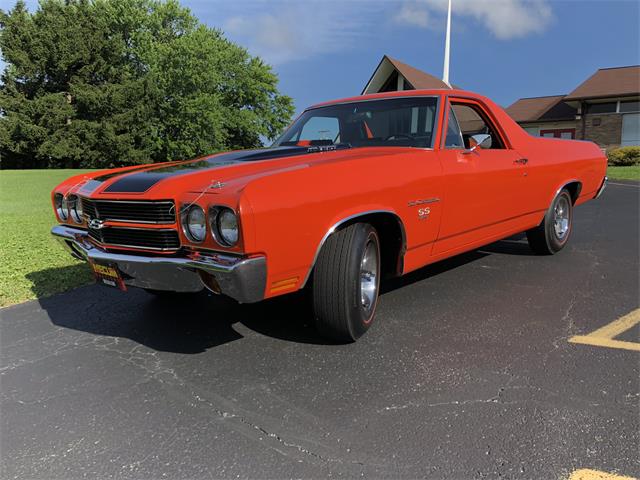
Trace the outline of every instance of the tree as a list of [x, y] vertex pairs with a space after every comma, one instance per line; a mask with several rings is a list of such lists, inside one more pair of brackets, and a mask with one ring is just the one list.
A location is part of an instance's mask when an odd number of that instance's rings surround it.
[[10, 12], [0, 11], [0, 46], [6, 65], [0, 84], [0, 147], [3, 168], [56, 167], [105, 167], [188, 158], [221, 150], [261, 146], [261, 138], [273, 139], [289, 122], [293, 112], [292, 99], [277, 92], [277, 78], [271, 68], [239, 46], [227, 40], [219, 30], [205, 26], [175, 0], [42, 0], [38, 9], [31, 14], [20, 0]]

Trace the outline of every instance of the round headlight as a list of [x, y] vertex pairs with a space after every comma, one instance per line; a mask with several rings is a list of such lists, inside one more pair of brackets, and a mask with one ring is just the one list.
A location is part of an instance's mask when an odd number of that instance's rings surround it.
[[226, 246], [234, 246], [238, 241], [239, 233], [237, 217], [235, 213], [230, 209], [224, 208], [219, 211], [216, 219], [217, 225], [217, 230], [221, 243]]
[[186, 217], [185, 228], [191, 240], [198, 242], [202, 242], [205, 238], [206, 234], [206, 220], [204, 211], [201, 207], [194, 205], [189, 208]]
[[77, 223], [82, 223], [83, 220], [82, 215], [83, 214], [82, 207], [82, 203], [79, 197], [75, 196], [70, 196], [68, 200], [69, 207], [69, 211], [73, 220]]
[[59, 218], [64, 222], [68, 217], [68, 205], [67, 200], [61, 193], [56, 193], [54, 198], [55, 200], [55, 204], [56, 212]]

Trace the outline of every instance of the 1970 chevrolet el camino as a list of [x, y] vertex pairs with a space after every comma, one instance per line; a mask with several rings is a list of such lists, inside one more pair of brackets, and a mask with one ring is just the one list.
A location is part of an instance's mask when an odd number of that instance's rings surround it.
[[534, 253], [553, 254], [565, 247], [572, 230], [573, 207], [599, 196], [605, 185], [606, 160], [600, 149], [591, 142], [535, 138], [526, 133], [494, 102], [478, 94], [454, 89], [405, 91], [355, 97], [316, 105], [304, 111], [270, 148], [216, 154], [192, 160], [115, 169], [76, 176], [55, 187], [51, 197], [59, 224], [52, 231], [75, 257], [88, 261], [99, 282], [124, 289], [137, 286], [159, 295], [174, 292], [196, 292], [205, 288], [241, 302], [256, 302], [309, 287], [314, 317], [320, 333], [339, 341], [354, 341], [370, 327], [375, 313], [381, 277], [402, 275], [424, 266], [524, 231]]

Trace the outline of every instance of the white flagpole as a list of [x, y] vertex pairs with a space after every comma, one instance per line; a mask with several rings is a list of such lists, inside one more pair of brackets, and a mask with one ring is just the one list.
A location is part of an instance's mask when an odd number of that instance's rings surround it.
[[448, 0], [448, 5], [447, 24], [446, 31], [445, 48], [444, 55], [443, 78], [442, 77], [443, 82], [447, 84], [451, 89], [451, 85], [449, 82], [449, 72], [450, 50], [451, 19], [452, 7], [452, 0]]

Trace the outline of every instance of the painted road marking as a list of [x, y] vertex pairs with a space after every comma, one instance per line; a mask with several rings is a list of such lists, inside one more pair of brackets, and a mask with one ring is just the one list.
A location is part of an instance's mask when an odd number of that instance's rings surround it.
[[570, 475], [568, 480], [638, 480], [633, 477], [623, 476], [595, 470], [587, 469], [581, 469], [575, 471]]
[[640, 351], [640, 343], [634, 342], [616, 340], [613, 338], [619, 335], [630, 329], [640, 322], [640, 307], [630, 313], [591, 333], [586, 335], [571, 337], [568, 341], [571, 343], [583, 344], [603, 347], [623, 349], [636, 351]]

